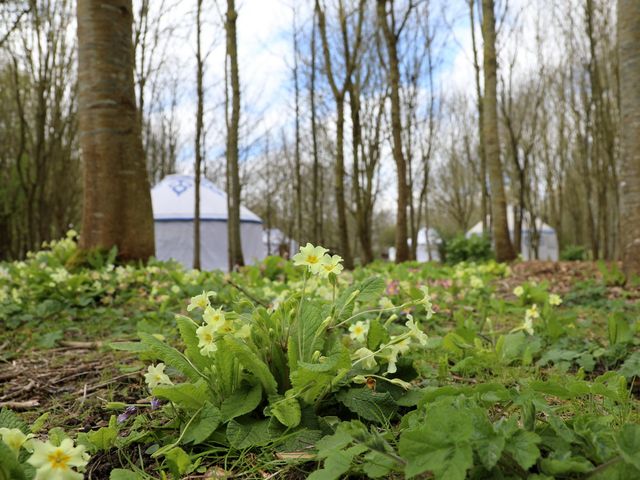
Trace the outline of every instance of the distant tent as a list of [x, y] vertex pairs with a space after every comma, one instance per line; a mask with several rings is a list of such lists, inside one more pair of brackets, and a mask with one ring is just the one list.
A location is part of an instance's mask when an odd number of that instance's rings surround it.
[[299, 247], [298, 242], [288, 237], [280, 230], [276, 228], [272, 228], [263, 230], [263, 242], [265, 251], [269, 255], [279, 255], [285, 257], [290, 257], [296, 253]]
[[[535, 232], [531, 227], [530, 214], [525, 210], [523, 217], [521, 236], [521, 255], [524, 260], [530, 260], [534, 259], [556, 261], [559, 259], [559, 249], [556, 231], [552, 227], [545, 223], [539, 218], [535, 218]], [[512, 206], [507, 207], [507, 216], [510, 236], [513, 242], [514, 214]], [[477, 222], [466, 234], [467, 238], [473, 235], [483, 235], [482, 222]], [[536, 244], [537, 246], [537, 256], [536, 253]]]
[[440, 236], [434, 228], [428, 228], [424, 227], [418, 231], [417, 240], [416, 260], [421, 262], [432, 261], [440, 261], [439, 247], [442, 241]]
[[[189, 269], [193, 264], [195, 193], [195, 177], [188, 175], [168, 175], [151, 190], [155, 230], [156, 257], [161, 260], [175, 259]], [[227, 194], [207, 179], [202, 178], [200, 186], [201, 252], [201, 268], [205, 270], [219, 269], [228, 270], [227, 227]], [[250, 263], [264, 258], [266, 253], [262, 240], [262, 220], [248, 209], [241, 207], [240, 217], [242, 246], [245, 262]]]
[[[440, 236], [435, 229], [424, 227], [418, 231], [417, 239], [416, 260], [420, 262], [435, 261], [440, 261], [439, 247], [442, 241]], [[388, 257], [390, 261], [395, 261], [396, 251], [395, 247], [390, 247], [388, 251]], [[411, 239], [409, 239], [409, 244], [411, 244]]]

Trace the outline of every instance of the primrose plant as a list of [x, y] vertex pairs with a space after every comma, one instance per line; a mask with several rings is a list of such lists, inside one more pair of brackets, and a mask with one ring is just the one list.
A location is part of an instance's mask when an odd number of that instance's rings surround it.
[[[368, 395], [374, 404], [378, 395], [392, 402], [391, 392], [400, 396], [410, 385], [411, 378], [400, 376], [399, 361], [424, 347], [428, 339], [417, 318], [430, 319], [433, 313], [428, 291], [425, 287], [422, 296], [399, 305], [380, 301], [385, 288], [384, 280], [375, 276], [348, 287], [340, 277], [343, 268], [341, 256], [329, 254], [326, 248], [306, 244], [292, 259], [295, 266], [303, 269], [302, 287], [271, 308], [260, 305], [226, 310], [216, 305], [216, 292], [205, 292], [192, 298], [187, 310], [191, 316], [177, 316], [177, 325], [184, 344], [184, 350], [175, 349], [153, 334], [140, 333], [141, 342], [135, 349], [162, 362], [148, 368], [145, 378], [152, 396], [167, 401], [163, 409], [179, 416], [177, 428], [168, 434], [164, 445], [153, 454], [157, 457], [187, 444], [191, 446], [211, 441], [237, 448], [244, 448], [282, 441], [293, 447], [296, 439], [319, 439], [326, 433], [325, 410], [335, 415], [336, 407], [349, 415], [358, 414], [355, 396]], [[330, 283], [332, 301], [307, 290], [311, 277]], [[370, 389], [377, 379], [378, 391]]]

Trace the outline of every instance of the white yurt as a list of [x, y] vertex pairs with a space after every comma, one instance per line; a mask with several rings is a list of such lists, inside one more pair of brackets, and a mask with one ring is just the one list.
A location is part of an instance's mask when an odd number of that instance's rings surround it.
[[[416, 260], [420, 262], [435, 261], [440, 261], [439, 247], [442, 241], [440, 236], [435, 229], [424, 227], [418, 231], [417, 239]], [[395, 247], [390, 247], [388, 250], [388, 259], [391, 261], [395, 261], [396, 253]], [[411, 245], [411, 239], [408, 239], [409, 245]]]
[[[523, 260], [530, 260], [537, 259], [541, 260], [558, 261], [559, 257], [559, 249], [556, 231], [552, 227], [545, 223], [539, 218], [535, 218], [535, 232], [531, 227], [531, 216], [528, 211], [524, 211], [521, 235], [521, 255]], [[507, 217], [510, 236], [513, 241], [514, 217], [513, 206], [508, 206], [507, 211]], [[467, 237], [474, 235], [483, 235], [482, 222], [477, 222], [466, 234]], [[537, 256], [534, 250], [535, 243], [532, 238], [534, 234], [539, 236], [538, 243]]]
[[[193, 264], [195, 193], [195, 176], [174, 174], [166, 176], [162, 181], [152, 188], [151, 192], [155, 231], [156, 257], [161, 260], [175, 259], [189, 269]], [[200, 206], [201, 268], [205, 270], [219, 269], [228, 270], [227, 211], [227, 194], [203, 177], [200, 183]], [[245, 263], [249, 264], [264, 258], [266, 254], [262, 239], [262, 221], [257, 215], [242, 206], [240, 215], [241, 229], [241, 241]]]
[[440, 257], [439, 248], [442, 241], [440, 236], [434, 228], [428, 228], [424, 227], [418, 231], [417, 242], [416, 259], [421, 262], [434, 261], [440, 261]]
[[265, 251], [269, 255], [280, 255], [282, 256], [287, 255], [292, 256], [299, 250], [299, 243], [290, 238], [277, 228], [272, 228], [263, 230], [263, 242]]

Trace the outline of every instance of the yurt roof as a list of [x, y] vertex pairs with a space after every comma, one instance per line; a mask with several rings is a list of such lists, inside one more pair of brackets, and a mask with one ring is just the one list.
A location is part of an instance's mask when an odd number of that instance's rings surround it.
[[[549, 225], [545, 223], [538, 217], [536, 217], [535, 222], [536, 230], [541, 234], [555, 234], [555, 230]], [[512, 206], [507, 206], [507, 219], [509, 231], [512, 232], [514, 227], [514, 214]], [[525, 211], [523, 216], [522, 227], [522, 232], [527, 232], [531, 230], [529, 223], [530, 214]], [[474, 234], [482, 235], [482, 222], [479, 222], [471, 228], [467, 233], [467, 235]], [[489, 224], [490, 217], [487, 215], [487, 224]]]
[[[195, 203], [195, 176], [189, 175], [172, 174], [167, 176], [160, 182], [152, 188], [151, 192], [154, 221], [188, 221], [194, 219]], [[227, 200], [227, 194], [210, 181], [201, 177], [200, 186], [200, 219], [206, 221], [227, 221], [228, 217]], [[241, 206], [240, 213], [240, 222], [257, 223], [262, 223], [262, 219], [246, 208]]]

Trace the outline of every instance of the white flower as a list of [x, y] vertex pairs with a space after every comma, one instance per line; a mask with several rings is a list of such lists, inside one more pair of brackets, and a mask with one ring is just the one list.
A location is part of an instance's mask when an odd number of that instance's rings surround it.
[[84, 476], [70, 467], [77, 467], [82, 468], [86, 466], [88, 462], [88, 458], [84, 451], [86, 447], [82, 446], [74, 447], [72, 439], [66, 438], [60, 444], [60, 446], [55, 446], [49, 442], [43, 442], [35, 440], [32, 441], [33, 453], [27, 462], [36, 468], [36, 473], [35, 480], [82, 480]]
[[203, 291], [203, 293], [195, 296], [191, 298], [191, 301], [186, 310], [190, 312], [196, 308], [199, 308], [203, 310], [210, 305], [209, 297], [216, 296], [215, 292], [211, 291], [207, 292]]
[[225, 319], [225, 315], [221, 307], [217, 309], [213, 309], [211, 306], [207, 306], [204, 310], [203, 317], [204, 321], [208, 324], [213, 325], [218, 329], [224, 323]]
[[549, 304], [553, 306], [557, 306], [561, 304], [562, 302], [562, 300], [560, 296], [556, 294], [550, 294], [549, 299]]
[[518, 286], [513, 290], [513, 294], [518, 297], [521, 297], [524, 293], [524, 289], [522, 286]]
[[381, 297], [379, 301], [379, 306], [383, 309], [391, 309], [395, 308], [395, 306], [391, 300], [387, 297]]
[[335, 255], [331, 256], [325, 253], [321, 259], [320, 263], [316, 264], [311, 267], [312, 272], [317, 274], [323, 277], [328, 277], [332, 273], [337, 275], [343, 270], [343, 266], [340, 262], [344, 261], [341, 256]]
[[208, 323], [196, 329], [196, 334], [199, 340], [198, 346], [202, 355], [205, 356], [209, 356], [217, 350], [217, 346], [215, 342], [215, 336], [219, 327], [219, 324], [214, 324]]
[[410, 330], [410, 334], [412, 338], [416, 339], [422, 346], [426, 345], [428, 341], [428, 337], [419, 327], [412, 318], [408, 318], [410, 319], [405, 323], [406, 327]]
[[144, 376], [147, 384], [150, 390], [152, 390], [161, 384], [172, 385], [173, 383], [168, 376], [164, 373], [165, 365], [164, 363], [160, 363], [156, 365], [150, 365], [148, 368], [148, 372]]
[[368, 349], [363, 347], [355, 351], [353, 355], [356, 361], [362, 364], [362, 368], [370, 370], [374, 369], [377, 365], [374, 352]]
[[[396, 366], [398, 355], [404, 353], [409, 350], [410, 346], [410, 338], [405, 338], [398, 342], [389, 344], [383, 347], [383, 353], [388, 362], [387, 373], [395, 373], [397, 370], [397, 366]], [[392, 337], [392, 342], [394, 339]]]
[[530, 307], [530, 308], [526, 310], [525, 315], [525, 319], [529, 318], [533, 320], [534, 319], [538, 319], [540, 316], [536, 303]]
[[304, 247], [300, 247], [300, 252], [292, 257], [295, 266], [307, 266], [310, 270], [318, 265], [321, 261], [323, 257], [328, 250], [320, 246], [313, 246], [310, 242]]
[[368, 331], [370, 325], [366, 322], [359, 321], [349, 327], [350, 336], [354, 341], [365, 342]]
[[428, 287], [423, 285], [420, 289], [423, 293], [423, 297], [420, 301], [421, 304], [424, 305], [426, 312], [426, 319], [428, 320], [432, 318], [435, 312], [434, 312]]
[[29, 439], [33, 437], [33, 434], [25, 435], [19, 428], [11, 428], [11, 429], [3, 427], [4, 428], [0, 428], [0, 437], [5, 444], [15, 453], [16, 457], [18, 457], [20, 449]]

